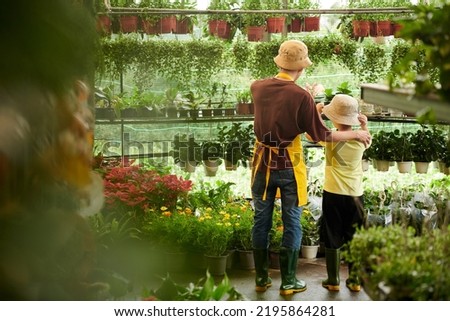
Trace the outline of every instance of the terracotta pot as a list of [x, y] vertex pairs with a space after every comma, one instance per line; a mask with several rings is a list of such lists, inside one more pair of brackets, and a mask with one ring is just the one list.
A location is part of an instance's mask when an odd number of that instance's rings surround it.
[[366, 37], [370, 35], [370, 22], [365, 20], [354, 20], [352, 21], [353, 31], [353, 35], [356, 37]]
[[306, 32], [319, 31], [320, 29], [320, 16], [309, 16], [304, 18], [304, 30], [302, 30]]
[[255, 42], [262, 41], [264, 37], [265, 30], [265, 26], [250, 26], [248, 27], [247, 28], [247, 40], [251, 42]]
[[208, 23], [209, 31], [210, 35], [211, 35], [224, 39], [230, 39], [231, 35], [231, 26], [227, 21], [223, 20], [210, 20]]
[[287, 26], [289, 32], [297, 33], [303, 31], [303, 20], [300, 18], [294, 18], [296, 19], [292, 19], [291, 23]]
[[236, 113], [239, 115], [247, 115], [252, 114], [253, 109], [252, 106], [254, 104], [250, 103], [240, 103], [236, 104]]
[[391, 34], [395, 36], [393, 37], [399, 37], [398, 32], [399, 34], [399, 32], [403, 27], [403, 25], [399, 23], [395, 22], [392, 22], [391, 25]]
[[176, 28], [174, 32], [176, 34], [188, 34], [192, 33], [192, 25], [190, 19], [191, 18], [186, 17], [185, 18], [176, 20]]
[[384, 21], [371, 21], [370, 24], [370, 36], [375, 37], [384, 36], [382, 37], [391, 35], [391, 23], [388, 19]]
[[175, 31], [177, 26], [177, 21], [175, 16], [167, 16], [169, 17], [165, 17], [161, 18], [161, 23], [160, 21], [161, 27], [161, 33], [171, 33]]
[[98, 32], [102, 35], [110, 35], [111, 33], [111, 28], [112, 22], [109, 16], [107, 15], [99, 15], [97, 18], [97, 22], [96, 27]]
[[156, 22], [144, 19], [144, 20], [140, 21], [142, 22], [142, 28], [144, 32], [145, 33], [149, 35], [154, 35], [158, 34], [161, 27], [160, 22], [161, 21], [156, 21]]
[[267, 25], [267, 32], [272, 33], [281, 33], [283, 30], [285, 22], [286, 17], [270, 17], [266, 19]]
[[130, 15], [126, 15], [128, 16], [121, 16], [119, 22], [120, 20], [120, 28], [122, 33], [130, 33], [137, 32], [138, 30], [139, 20], [138, 16]]

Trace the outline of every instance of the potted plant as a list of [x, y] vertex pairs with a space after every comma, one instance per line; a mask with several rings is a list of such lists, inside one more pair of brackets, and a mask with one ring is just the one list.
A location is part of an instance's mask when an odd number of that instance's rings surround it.
[[206, 100], [205, 96], [204, 98], [200, 93], [194, 93], [191, 89], [190, 91], [185, 94], [184, 94], [183, 98], [185, 98], [186, 99], [184, 103], [188, 108], [189, 112], [189, 116], [193, 119], [197, 119], [199, 117], [199, 113], [202, 102], [203, 104]]
[[417, 235], [415, 230], [411, 227], [404, 227], [395, 224], [384, 227], [371, 227], [367, 229], [361, 229], [357, 231], [343, 254], [344, 259], [353, 265], [352, 275], [360, 278], [365, 291], [372, 300], [411, 300], [415, 301], [436, 300], [450, 300], [450, 295], [448, 288], [450, 284], [450, 279], [445, 269], [449, 263], [448, 249], [450, 245], [450, 227], [445, 226], [440, 229], [427, 230], [421, 235]]
[[430, 129], [423, 126], [423, 127], [414, 133], [411, 138], [411, 144], [413, 159], [417, 173], [427, 173], [428, 171], [429, 164], [433, 161], [437, 160], [438, 155], [436, 153], [438, 147], [436, 139], [437, 139], [437, 136], [435, 128]]
[[[181, 14], [176, 16], [176, 30], [173, 32], [176, 34], [188, 34], [192, 33], [194, 24], [198, 21], [197, 17], [194, 15]], [[188, 9], [195, 10], [197, 5], [197, 0], [177, 0], [171, 5], [175, 9]]]
[[392, 133], [381, 130], [372, 136], [372, 142], [369, 148], [369, 152], [373, 158], [373, 161], [378, 171], [389, 171], [390, 162], [395, 160], [395, 151], [397, 147]]
[[236, 107], [236, 111], [238, 115], [244, 115], [253, 114], [254, 112], [254, 108], [251, 93], [249, 89], [245, 89], [236, 93], [237, 102]]
[[[138, 31], [139, 21], [139, 16], [136, 14], [122, 14], [119, 16], [120, 30], [123, 33], [131, 33], [136, 32]], [[130, 8], [130, 9], [134, 8], [138, 8], [139, 5], [132, 0], [112, 0], [111, 3], [112, 7], [117, 7]]]
[[95, 11], [97, 15], [97, 25], [96, 23], [97, 31], [102, 35], [110, 35], [111, 33], [111, 29], [112, 21], [111, 17], [109, 13], [109, 8], [106, 7], [105, 0], [95, 0]]
[[[307, 32], [318, 31], [320, 30], [320, 15], [318, 14], [309, 14], [304, 17], [304, 26], [303, 31]], [[300, 2], [304, 2], [305, 8], [312, 10], [316, 10], [319, 9], [319, 2], [316, 0], [300, 0]]]
[[393, 157], [397, 164], [397, 167], [400, 173], [409, 173], [412, 165], [412, 150], [411, 146], [412, 134], [411, 132], [404, 132], [400, 133], [400, 130], [396, 129], [392, 132], [393, 145], [395, 148], [393, 149], [394, 155]]
[[195, 235], [196, 243], [206, 259], [206, 265], [210, 273], [217, 275], [223, 275], [226, 269], [228, 254], [234, 236], [233, 219], [230, 215], [221, 214], [222, 211], [227, 211], [224, 209], [217, 210], [209, 207], [197, 209], [197, 218], [193, 228]]
[[[351, 20], [352, 28], [352, 37], [358, 38], [362, 38], [370, 36], [370, 24], [369, 15], [364, 13], [357, 13], [359, 14], [354, 14]], [[366, 0], [349, 0], [348, 5], [349, 8], [366, 8]]]
[[[286, 15], [278, 13], [266, 13], [267, 33], [282, 33], [285, 27]], [[283, 6], [282, 1], [278, 0], [263, 0], [263, 10], [282, 10]]]
[[215, 176], [217, 172], [218, 168], [222, 161], [220, 160], [223, 156], [223, 151], [222, 144], [217, 141], [204, 141], [201, 145], [202, 154], [202, 158], [206, 176]]
[[[229, 40], [233, 37], [236, 30], [236, 15], [230, 14], [220, 13], [208, 14], [208, 25], [209, 35], [221, 38], [222, 39]], [[211, 0], [211, 1], [207, 9], [210, 10], [231, 10], [235, 2], [226, 0]]]
[[193, 134], [181, 134], [176, 134], [173, 141], [172, 146], [172, 150], [170, 153], [174, 160], [175, 164], [177, 164], [181, 167], [188, 172], [194, 172], [196, 166], [200, 163], [202, 158], [201, 151], [201, 147], [199, 143], [195, 141], [195, 138]]
[[223, 126], [219, 128], [218, 139], [222, 144], [224, 152], [225, 165], [227, 170], [235, 170], [240, 160], [245, 167], [252, 154], [253, 145], [255, 140], [252, 124], [245, 126], [241, 123], [234, 123], [230, 126]]
[[318, 222], [312, 214], [309, 209], [305, 207], [303, 210], [300, 222], [302, 230], [301, 250], [303, 258], [316, 258], [319, 247], [320, 234], [319, 233], [319, 226]]
[[263, 9], [261, 0], [244, 0], [241, 6], [241, 10], [261, 10], [261, 13], [252, 13], [244, 14], [242, 17], [243, 32], [247, 34], [247, 41], [259, 41], [263, 40], [266, 29], [266, 19], [263, 13], [262, 9]]

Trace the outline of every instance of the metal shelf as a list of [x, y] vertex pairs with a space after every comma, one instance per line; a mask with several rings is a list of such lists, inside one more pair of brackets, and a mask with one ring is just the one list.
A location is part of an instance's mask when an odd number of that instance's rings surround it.
[[391, 90], [387, 85], [373, 84], [361, 84], [361, 97], [365, 102], [380, 105], [389, 108], [397, 109], [409, 114], [415, 114], [420, 111], [430, 108], [434, 111], [439, 122], [446, 123], [446, 124], [450, 123], [450, 103], [434, 98], [420, 97], [414, 96], [414, 90], [396, 89]]

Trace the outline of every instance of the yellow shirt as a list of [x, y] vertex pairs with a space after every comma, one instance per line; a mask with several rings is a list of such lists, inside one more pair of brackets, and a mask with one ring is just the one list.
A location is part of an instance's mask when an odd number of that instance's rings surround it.
[[325, 146], [325, 173], [324, 190], [331, 193], [343, 195], [356, 196], [361, 196], [363, 193], [362, 178], [363, 174], [362, 165], [362, 157], [365, 147], [362, 143], [355, 141], [343, 141], [339, 142], [326, 142], [321, 144]]

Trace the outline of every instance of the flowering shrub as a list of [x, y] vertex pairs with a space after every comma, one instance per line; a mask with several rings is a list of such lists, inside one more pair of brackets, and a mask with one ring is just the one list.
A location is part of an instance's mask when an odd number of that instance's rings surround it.
[[192, 182], [178, 177], [172, 174], [161, 174], [154, 170], [146, 170], [138, 166], [131, 166], [127, 167], [120, 167], [112, 168], [104, 177], [105, 189], [106, 207], [110, 209], [123, 208], [130, 210], [134, 210], [138, 209], [144, 211], [151, 209], [159, 209], [164, 206], [170, 210], [175, 208], [178, 200], [182, 197], [187, 195], [187, 192], [191, 190], [192, 186]]
[[218, 256], [223, 255], [230, 249], [230, 245], [233, 237], [233, 231], [236, 219], [236, 216], [231, 215], [224, 210], [216, 211], [211, 208], [207, 208], [199, 211], [196, 222], [194, 223], [193, 232], [195, 233], [195, 237], [193, 243], [197, 250], [202, 252], [207, 255], [214, 256]]
[[190, 208], [183, 208], [178, 206], [173, 210], [169, 210], [167, 207], [163, 206], [157, 210], [152, 210], [152, 214], [151, 218], [143, 227], [144, 232], [146, 232], [151, 240], [161, 248], [170, 251], [184, 251], [191, 247], [196, 234], [194, 230], [196, 218]]

